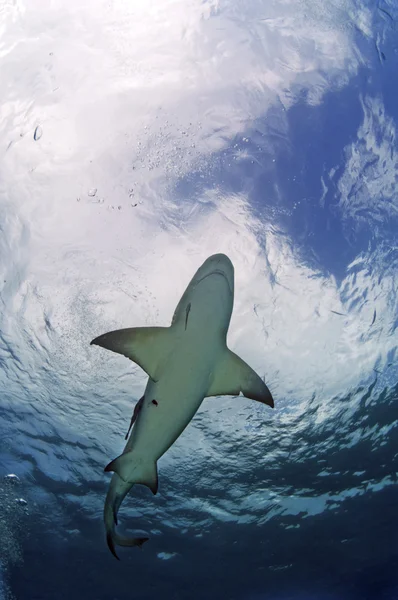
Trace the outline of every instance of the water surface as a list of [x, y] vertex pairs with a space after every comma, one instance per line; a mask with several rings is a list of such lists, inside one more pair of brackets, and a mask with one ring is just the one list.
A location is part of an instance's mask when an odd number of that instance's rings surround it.
[[[142, 2], [87, 0], [68, 2], [3, 0], [0, 4], [0, 414], [0, 475], [16, 474], [20, 481], [5, 479], [0, 486], [0, 554], [3, 597], [34, 600], [77, 598], [114, 599], [167, 597], [248, 600], [392, 598], [398, 593], [397, 562], [397, 302], [398, 228], [397, 165], [397, 10], [393, 2], [266, 2], [177, 0]], [[200, 262], [214, 252], [226, 252], [234, 263], [236, 275], [235, 306], [227, 342], [265, 378], [275, 398], [275, 411], [243, 398], [207, 398], [189, 427], [159, 463], [160, 488], [157, 497], [138, 485], [121, 508], [122, 526], [142, 529], [152, 537], [142, 551], [121, 551], [122, 562], [115, 562], [103, 541], [102, 508], [109, 479], [102, 468], [121, 451], [133, 407], [145, 385], [145, 374], [126, 359], [89, 346], [94, 336], [119, 327], [168, 324], [181, 294]]]

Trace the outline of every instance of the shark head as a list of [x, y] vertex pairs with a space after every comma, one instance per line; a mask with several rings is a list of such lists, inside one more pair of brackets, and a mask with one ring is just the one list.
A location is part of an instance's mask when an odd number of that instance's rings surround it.
[[209, 330], [213, 324], [215, 328], [226, 334], [231, 316], [234, 298], [234, 268], [229, 258], [224, 254], [219, 253], [208, 257], [199, 268], [190, 282], [179, 303], [174, 314], [172, 324], [178, 326], [186, 328], [193, 325], [200, 329], [203, 325]]
[[230, 259], [225, 254], [219, 253], [220, 254], [215, 254], [206, 259], [193, 278], [190, 285], [197, 286], [210, 276], [214, 280], [219, 277], [223, 277], [227, 283], [231, 294], [233, 297], [234, 289], [234, 268]]

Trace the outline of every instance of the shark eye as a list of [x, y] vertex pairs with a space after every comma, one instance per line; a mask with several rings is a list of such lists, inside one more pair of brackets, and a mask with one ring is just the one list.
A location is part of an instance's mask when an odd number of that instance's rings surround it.
[[152, 400], [152, 404], [154, 404], [156, 406], [158, 406], [158, 402], [154, 399]]

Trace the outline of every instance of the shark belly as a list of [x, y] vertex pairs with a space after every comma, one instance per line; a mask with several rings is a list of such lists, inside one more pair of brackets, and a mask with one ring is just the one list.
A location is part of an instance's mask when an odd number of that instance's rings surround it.
[[129, 450], [135, 453], [144, 455], [154, 461], [158, 460], [178, 438], [190, 422], [199, 408], [209, 388], [218, 352], [217, 344], [211, 339], [206, 340], [205, 347], [201, 345], [195, 347], [187, 335], [185, 340], [175, 348], [169, 359], [165, 364], [158, 381], [148, 380], [145, 392], [143, 405], [130, 437]]

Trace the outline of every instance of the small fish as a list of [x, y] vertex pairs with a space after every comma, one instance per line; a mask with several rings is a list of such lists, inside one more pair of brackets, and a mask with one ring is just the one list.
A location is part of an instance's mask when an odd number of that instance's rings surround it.
[[33, 137], [35, 141], [38, 141], [42, 136], [43, 132], [42, 127], [38, 125], [35, 129]]
[[393, 22], [394, 22], [394, 20], [390, 13], [384, 9], [379, 6], [378, 5], [378, 10], [383, 13]]
[[133, 415], [132, 415], [130, 423], [129, 428], [125, 437], [125, 440], [127, 440], [130, 432], [136, 419], [141, 408], [144, 400], [144, 395], [137, 403], [134, 408]]

